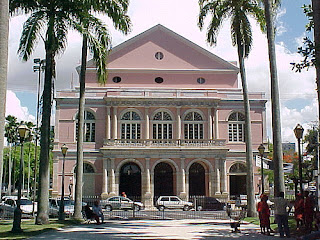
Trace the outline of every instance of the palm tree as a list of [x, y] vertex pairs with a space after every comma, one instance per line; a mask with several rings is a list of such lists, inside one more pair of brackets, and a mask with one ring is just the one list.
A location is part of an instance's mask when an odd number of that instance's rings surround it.
[[[0, 3], [0, 60], [0, 103], [1, 101], [0, 110], [0, 122], [3, 123], [5, 122], [6, 98], [7, 80], [8, 52], [8, 46], [9, 24], [9, 0], [1, 0]], [[0, 195], [1, 197], [2, 186], [3, 164], [3, 155], [4, 137], [3, 139], [4, 133], [4, 124], [0, 124]]]
[[[107, 75], [106, 64], [110, 39], [106, 26], [102, 24], [98, 19], [92, 19], [89, 21], [84, 21], [78, 25], [78, 31], [83, 35], [82, 54], [80, 77], [80, 92], [79, 101], [78, 124], [77, 147], [76, 183], [75, 188], [75, 204], [74, 219], [82, 219], [81, 209], [82, 211], [82, 194], [83, 162], [83, 152], [84, 128], [84, 117], [85, 95], [85, 80], [88, 46], [93, 53], [93, 59], [97, 66], [97, 72], [98, 82], [105, 85]], [[130, 29], [130, 18], [126, 15], [128, 7], [128, 0], [121, 0], [119, 1], [111, 0], [103, 2], [95, 0], [89, 0], [86, 6], [87, 11], [99, 12], [107, 15], [112, 20], [115, 27], [124, 33], [127, 34]]]
[[211, 17], [207, 33], [207, 42], [212, 45], [216, 44], [218, 32], [222, 24], [224, 19], [230, 17], [231, 19], [231, 33], [233, 45], [237, 47], [238, 57], [240, 68], [240, 73], [242, 81], [243, 98], [245, 115], [245, 138], [246, 148], [247, 188], [248, 210], [248, 216], [255, 216], [255, 210], [254, 189], [253, 180], [253, 157], [252, 146], [251, 131], [250, 108], [247, 86], [247, 83], [245, 70], [244, 59], [247, 58], [250, 52], [252, 44], [252, 32], [250, 23], [248, 18], [248, 14], [252, 16], [257, 20], [261, 27], [261, 29], [264, 29], [264, 14], [262, 9], [258, 5], [257, 1], [253, 0], [200, 0], [199, 2], [200, 10], [198, 24], [201, 30], [203, 28], [205, 19], [209, 14]]
[[17, 141], [17, 130], [16, 132], [18, 125], [17, 118], [11, 115], [8, 115], [6, 118], [5, 132], [5, 136], [7, 139], [7, 140], [9, 147], [8, 167], [8, 190], [7, 194], [10, 195], [11, 195], [12, 184], [11, 179], [12, 181], [11, 173], [12, 175], [12, 147]]
[[[315, 52], [315, 56], [316, 62], [315, 60], [316, 76], [317, 91], [318, 97], [318, 102], [320, 107], [320, 29], [320, 2], [315, 0], [312, 0], [312, 5], [313, 17], [314, 29], [313, 27], [314, 32]], [[318, 123], [320, 127], [320, 108], [319, 106], [318, 108]]]
[[271, 82], [271, 96], [272, 122], [273, 144], [273, 151], [274, 173], [274, 195], [278, 196], [279, 192], [284, 192], [285, 190], [284, 180], [282, 147], [281, 128], [280, 110], [279, 91], [276, 60], [275, 45], [274, 14], [274, 9], [278, 4], [280, 0], [263, 0], [264, 5], [265, 9], [265, 15], [267, 30], [268, 47], [269, 57], [269, 62]]
[[49, 223], [48, 218], [49, 179], [49, 161], [50, 139], [50, 125], [52, 102], [52, 81], [55, 71], [55, 57], [64, 51], [66, 47], [68, 29], [72, 28], [75, 29], [77, 24], [81, 19], [88, 18], [89, 13], [83, 10], [84, 1], [76, 0], [49, 0], [45, 1], [37, 0], [10, 0], [10, 13], [15, 14], [26, 13], [31, 15], [24, 24], [18, 52], [20, 57], [25, 61], [29, 59], [39, 39], [43, 39], [45, 48], [45, 58], [46, 62], [45, 69], [44, 85], [42, 111], [42, 124], [40, 129], [41, 133], [40, 146], [41, 147], [40, 154], [39, 182], [38, 201], [38, 212], [36, 220], [36, 224], [44, 224]]

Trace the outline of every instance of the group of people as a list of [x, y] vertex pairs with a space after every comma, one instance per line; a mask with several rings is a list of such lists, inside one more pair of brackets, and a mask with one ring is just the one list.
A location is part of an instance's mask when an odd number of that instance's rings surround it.
[[[284, 193], [280, 192], [278, 196], [274, 200], [274, 210], [275, 220], [278, 226], [278, 230], [281, 237], [290, 237], [290, 232], [288, 224], [288, 216], [293, 204], [295, 209], [294, 213], [294, 217], [296, 221], [297, 227], [297, 231], [301, 231], [303, 226], [304, 233], [309, 234], [312, 230], [312, 226], [314, 218], [316, 214], [314, 211], [314, 202], [312, 196], [310, 196], [308, 191], [305, 191], [303, 195], [301, 193], [297, 194], [296, 199], [294, 203], [290, 203], [287, 199], [284, 198]], [[260, 197], [260, 201], [257, 206], [257, 210], [259, 214], [261, 233], [264, 234], [270, 235], [271, 230], [270, 223], [270, 207], [268, 203], [268, 196], [263, 193]], [[320, 218], [319, 219], [319, 225], [316, 220], [316, 226], [320, 226]], [[320, 213], [318, 213], [319, 217]]]
[[314, 207], [314, 202], [312, 197], [310, 196], [308, 191], [305, 191], [303, 195], [299, 192], [296, 196], [296, 199], [294, 205], [295, 211], [294, 216], [296, 221], [297, 227], [297, 231], [301, 231], [303, 226], [304, 226], [305, 231], [306, 233], [310, 233], [312, 229], [312, 224], [315, 216]]
[[[97, 199], [97, 201], [95, 201], [91, 209], [89, 205], [86, 205], [84, 208], [84, 212], [86, 216], [86, 218], [90, 220], [92, 219], [96, 220], [96, 221], [98, 225], [102, 223], [104, 223], [104, 217], [102, 209], [100, 205], [100, 203]], [[100, 219], [101, 217], [101, 221], [100, 223]]]

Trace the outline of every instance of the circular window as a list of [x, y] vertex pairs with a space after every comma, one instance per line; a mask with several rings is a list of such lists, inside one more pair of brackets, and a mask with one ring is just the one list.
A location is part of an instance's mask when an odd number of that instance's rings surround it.
[[201, 77], [197, 79], [197, 82], [200, 84], [204, 84], [205, 83], [205, 79]]
[[113, 76], [113, 81], [114, 83], [118, 83], [121, 82], [121, 77], [117, 76], [115, 76], [114, 78]]
[[155, 57], [157, 60], [162, 60], [164, 56], [162, 52], [156, 52]]
[[155, 77], [155, 82], [161, 84], [159, 83], [163, 83], [164, 80], [162, 79], [164, 78], [158, 77], [156, 79]]

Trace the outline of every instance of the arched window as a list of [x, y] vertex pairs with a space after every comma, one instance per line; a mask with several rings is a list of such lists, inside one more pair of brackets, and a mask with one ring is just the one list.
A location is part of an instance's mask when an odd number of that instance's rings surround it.
[[203, 139], [203, 119], [201, 115], [199, 113], [195, 112], [190, 112], [185, 116], [184, 121], [184, 135], [185, 139]]
[[141, 137], [141, 119], [138, 113], [137, 113], [133, 111], [129, 111], [125, 113], [124, 113], [120, 120], [121, 126], [121, 139], [140, 139]]
[[228, 119], [228, 129], [229, 141], [232, 142], [244, 142], [245, 140], [244, 130], [245, 120], [244, 114], [237, 112], [235, 112], [231, 114]]
[[[92, 112], [86, 111], [84, 113], [84, 142], [95, 142], [95, 117]], [[76, 121], [76, 138], [77, 140], [78, 132], [78, 116], [77, 114]]]
[[172, 139], [172, 127], [173, 121], [171, 116], [169, 113], [162, 111], [157, 113], [156, 113], [154, 117], [153, 118], [153, 139]]
[[244, 164], [240, 163], [237, 163], [233, 164], [230, 168], [229, 173], [246, 173], [246, 166]]

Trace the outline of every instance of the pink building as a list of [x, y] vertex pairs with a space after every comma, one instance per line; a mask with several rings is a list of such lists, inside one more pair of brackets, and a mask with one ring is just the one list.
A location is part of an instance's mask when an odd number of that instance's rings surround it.
[[[224, 60], [161, 25], [158, 25], [113, 48], [109, 56], [107, 85], [102, 86], [97, 83], [96, 68], [92, 61], [88, 61], [86, 87], [84, 162], [84, 179], [83, 196], [99, 195], [104, 198], [126, 192], [128, 196], [139, 197], [146, 205], [154, 196], [167, 195], [175, 195], [185, 198], [196, 195], [214, 196], [220, 198], [227, 198], [234, 195], [246, 194], [246, 186], [244, 128], [244, 113], [241, 88], [239, 88], [238, 76], [239, 70], [235, 64]], [[73, 196], [74, 186], [74, 170], [76, 162], [76, 140], [78, 97], [78, 88], [57, 92], [54, 159], [53, 196], [61, 195], [62, 157], [60, 147], [65, 143], [69, 148], [66, 158], [65, 194]], [[252, 134], [253, 148], [256, 155], [258, 146], [266, 140], [265, 99], [263, 93], [250, 93]], [[257, 194], [260, 176], [256, 167], [254, 172], [255, 188]]]

